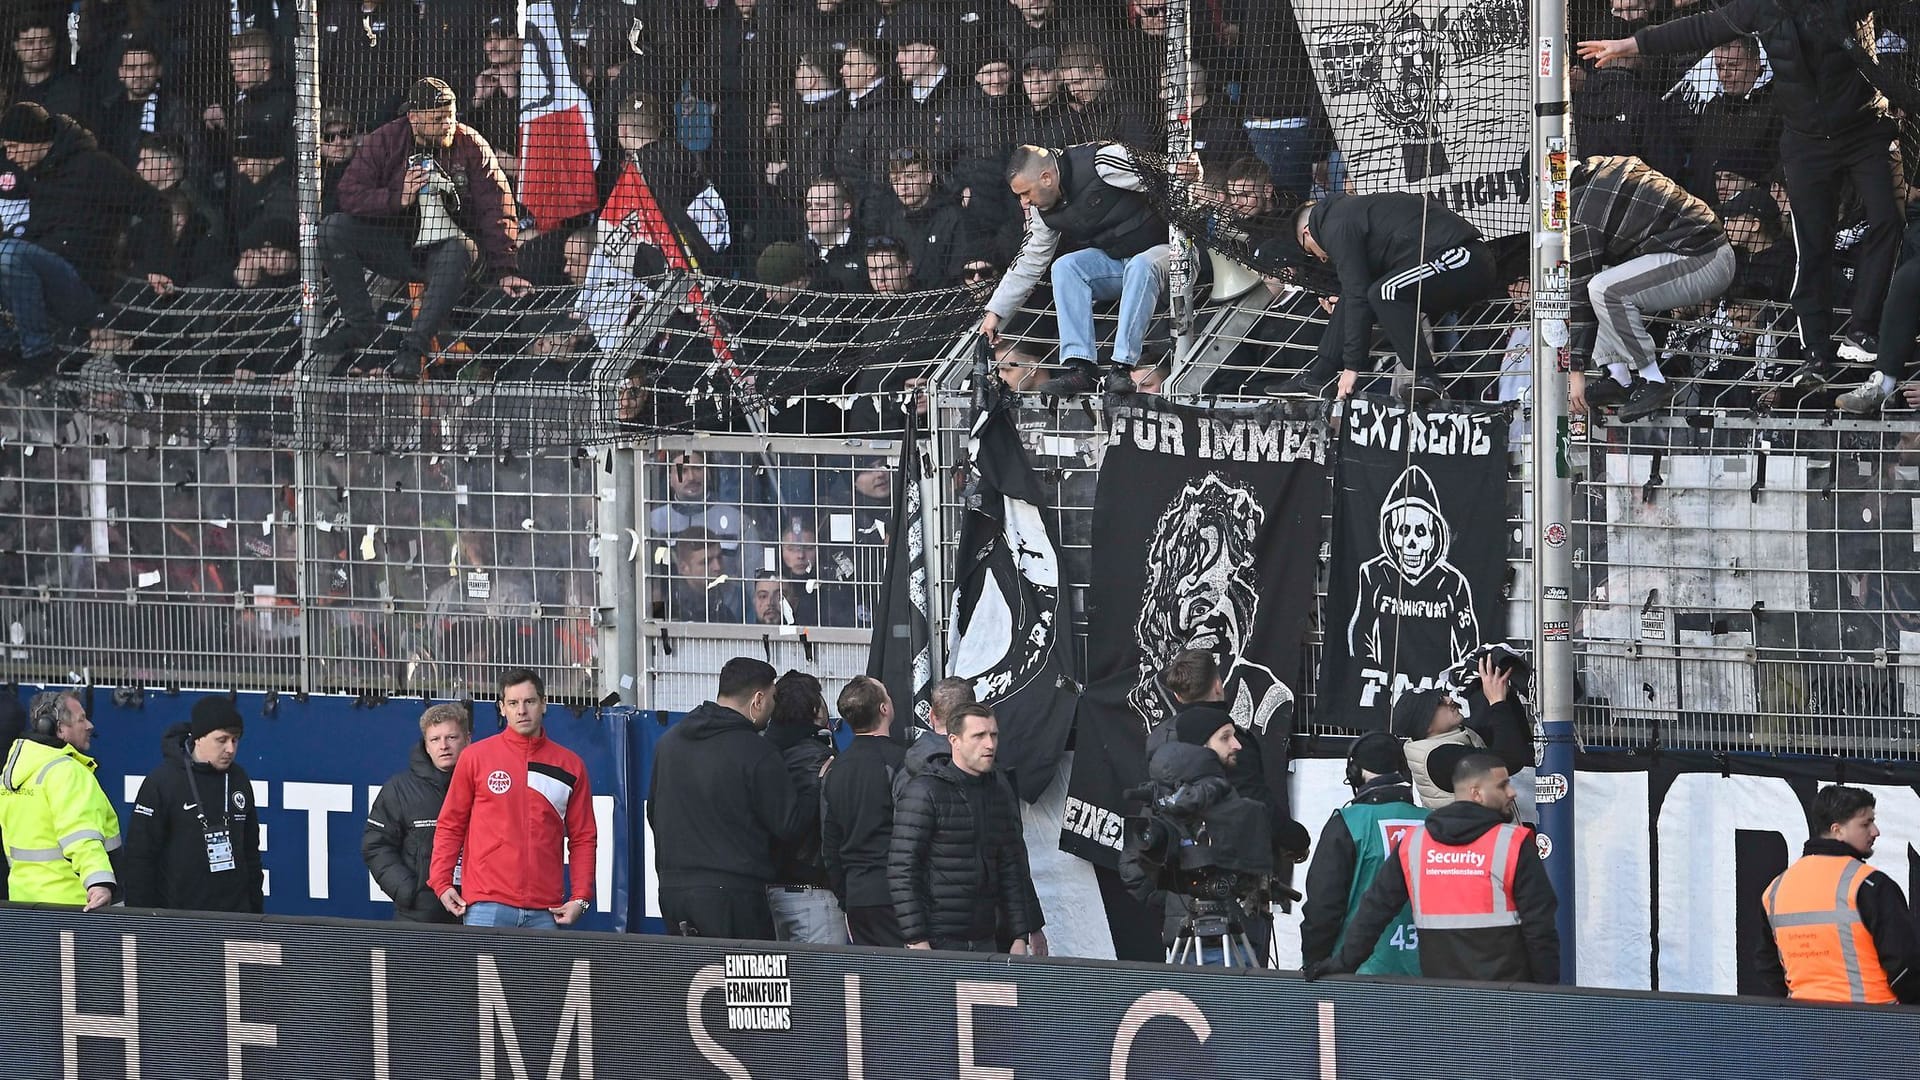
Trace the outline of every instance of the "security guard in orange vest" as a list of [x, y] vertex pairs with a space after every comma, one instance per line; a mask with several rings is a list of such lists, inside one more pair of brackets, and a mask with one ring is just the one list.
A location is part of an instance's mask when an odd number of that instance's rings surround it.
[[1773, 994], [1803, 1001], [1875, 1004], [1920, 1003], [1920, 948], [1903, 893], [1891, 877], [1866, 863], [1878, 836], [1874, 795], [1861, 788], [1833, 785], [1816, 794], [1811, 815], [1815, 835], [1805, 844], [1803, 857], [1772, 881], [1762, 895], [1767, 927], [1757, 960], [1760, 974]]
[[1560, 944], [1556, 927], [1557, 899], [1537, 852], [1534, 830], [1514, 822], [1515, 798], [1508, 769], [1498, 756], [1472, 752], [1453, 769], [1452, 786], [1456, 801], [1433, 812], [1422, 825], [1407, 832], [1366, 892], [1337, 954], [1304, 970], [1307, 978], [1354, 971], [1372, 954], [1381, 935], [1405, 905], [1418, 932], [1421, 973], [1426, 977], [1508, 982], [1557, 983], [1560, 976]]

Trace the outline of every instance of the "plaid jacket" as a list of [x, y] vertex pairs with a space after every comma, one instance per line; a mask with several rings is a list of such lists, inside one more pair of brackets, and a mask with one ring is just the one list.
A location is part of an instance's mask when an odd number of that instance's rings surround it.
[[1723, 225], [1708, 205], [1635, 157], [1593, 157], [1577, 164], [1571, 178], [1570, 315], [1573, 348], [1590, 352], [1598, 330], [1589, 294], [1591, 280], [1603, 270], [1648, 254], [1703, 255], [1728, 242]]

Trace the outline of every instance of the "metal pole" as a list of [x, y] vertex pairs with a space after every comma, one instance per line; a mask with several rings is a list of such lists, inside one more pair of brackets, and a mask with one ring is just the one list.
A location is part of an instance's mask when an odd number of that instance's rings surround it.
[[648, 684], [644, 669], [644, 645], [640, 639], [642, 612], [639, 560], [647, 554], [641, 531], [643, 519], [642, 456], [630, 445], [622, 444], [604, 450], [594, 458], [594, 467], [600, 470], [597, 482], [600, 492], [612, 491], [612, 499], [597, 498], [600, 677], [599, 697], [617, 693], [622, 704], [644, 708]]
[[[1166, 153], [1170, 168], [1180, 169], [1192, 154], [1190, 55], [1190, 0], [1168, 0], [1165, 13], [1167, 36], [1166, 73], [1163, 81], [1166, 116]], [[1183, 371], [1192, 345], [1193, 318], [1191, 294], [1194, 272], [1186, 236], [1180, 229], [1170, 227], [1169, 300], [1173, 339], [1173, 362], [1170, 375]], [[1180, 186], [1169, 181], [1177, 193]]]
[[302, 351], [291, 393], [293, 418], [294, 516], [297, 596], [300, 604], [299, 689], [308, 694], [314, 690], [312, 640], [317, 612], [310, 589], [309, 494], [308, 402], [304, 387], [320, 327], [321, 265], [317, 247], [321, 186], [319, 154], [320, 109], [317, 0], [297, 0], [293, 64], [295, 96], [296, 184], [301, 275], [300, 323]]
[[1568, 249], [1571, 159], [1567, 116], [1566, 25], [1565, 0], [1532, 0], [1531, 11], [1535, 87], [1532, 150], [1536, 219], [1532, 224], [1533, 427], [1531, 432], [1535, 608], [1536, 704], [1545, 742], [1536, 785], [1542, 856], [1557, 895], [1563, 983], [1575, 983], [1575, 760], [1572, 553], [1568, 524], [1572, 507], [1568, 397]]

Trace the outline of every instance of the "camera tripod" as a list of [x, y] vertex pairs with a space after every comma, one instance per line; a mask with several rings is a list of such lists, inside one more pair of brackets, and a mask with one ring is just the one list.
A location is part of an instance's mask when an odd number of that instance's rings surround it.
[[1227, 901], [1186, 898], [1187, 912], [1167, 952], [1167, 963], [1199, 966], [1258, 967], [1262, 965], [1244, 929], [1237, 906]]

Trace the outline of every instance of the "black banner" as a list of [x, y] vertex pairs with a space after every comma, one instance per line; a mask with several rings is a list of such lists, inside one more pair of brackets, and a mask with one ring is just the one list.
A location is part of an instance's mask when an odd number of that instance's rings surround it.
[[1403, 691], [1436, 685], [1446, 668], [1482, 642], [1506, 637], [1503, 590], [1508, 531], [1505, 488], [1509, 422], [1504, 411], [1415, 411], [1376, 399], [1349, 399], [1336, 446], [1332, 552], [1324, 620], [1325, 639], [1318, 699], [1322, 717], [1347, 728], [1388, 729], [1392, 704]]
[[997, 764], [1011, 772], [1019, 795], [1028, 802], [1036, 801], [1055, 777], [1078, 700], [1060, 640], [1060, 567], [1058, 549], [1045, 514], [1045, 494], [1013, 424], [1009, 401], [995, 393], [975, 420], [970, 445], [946, 669], [949, 675], [973, 680], [977, 699], [993, 708], [1001, 728]]
[[1146, 735], [1173, 714], [1160, 680], [1161, 667], [1186, 648], [1208, 649], [1220, 660], [1229, 708], [1243, 737], [1258, 744], [1270, 783], [1285, 797], [1285, 763], [1304, 632], [1313, 601], [1313, 579], [1325, 487], [1323, 422], [1278, 406], [1257, 410], [1209, 410], [1145, 401], [1116, 410], [1095, 497], [1091, 582], [1088, 597], [1090, 682], [1077, 729], [1077, 749], [1062, 836], [1063, 850], [1110, 867], [1120, 854], [1124, 790], [1144, 780]]
[[871, 643], [866, 674], [885, 683], [895, 706], [892, 736], [905, 741], [911, 727], [927, 728], [933, 677], [929, 618], [929, 579], [924, 547], [922, 478], [926, 475], [924, 455], [919, 438], [920, 419], [914, 409], [908, 407], [902, 448], [894, 481], [891, 516], [894, 532], [889, 536], [884, 577], [876, 607], [879, 617]]

